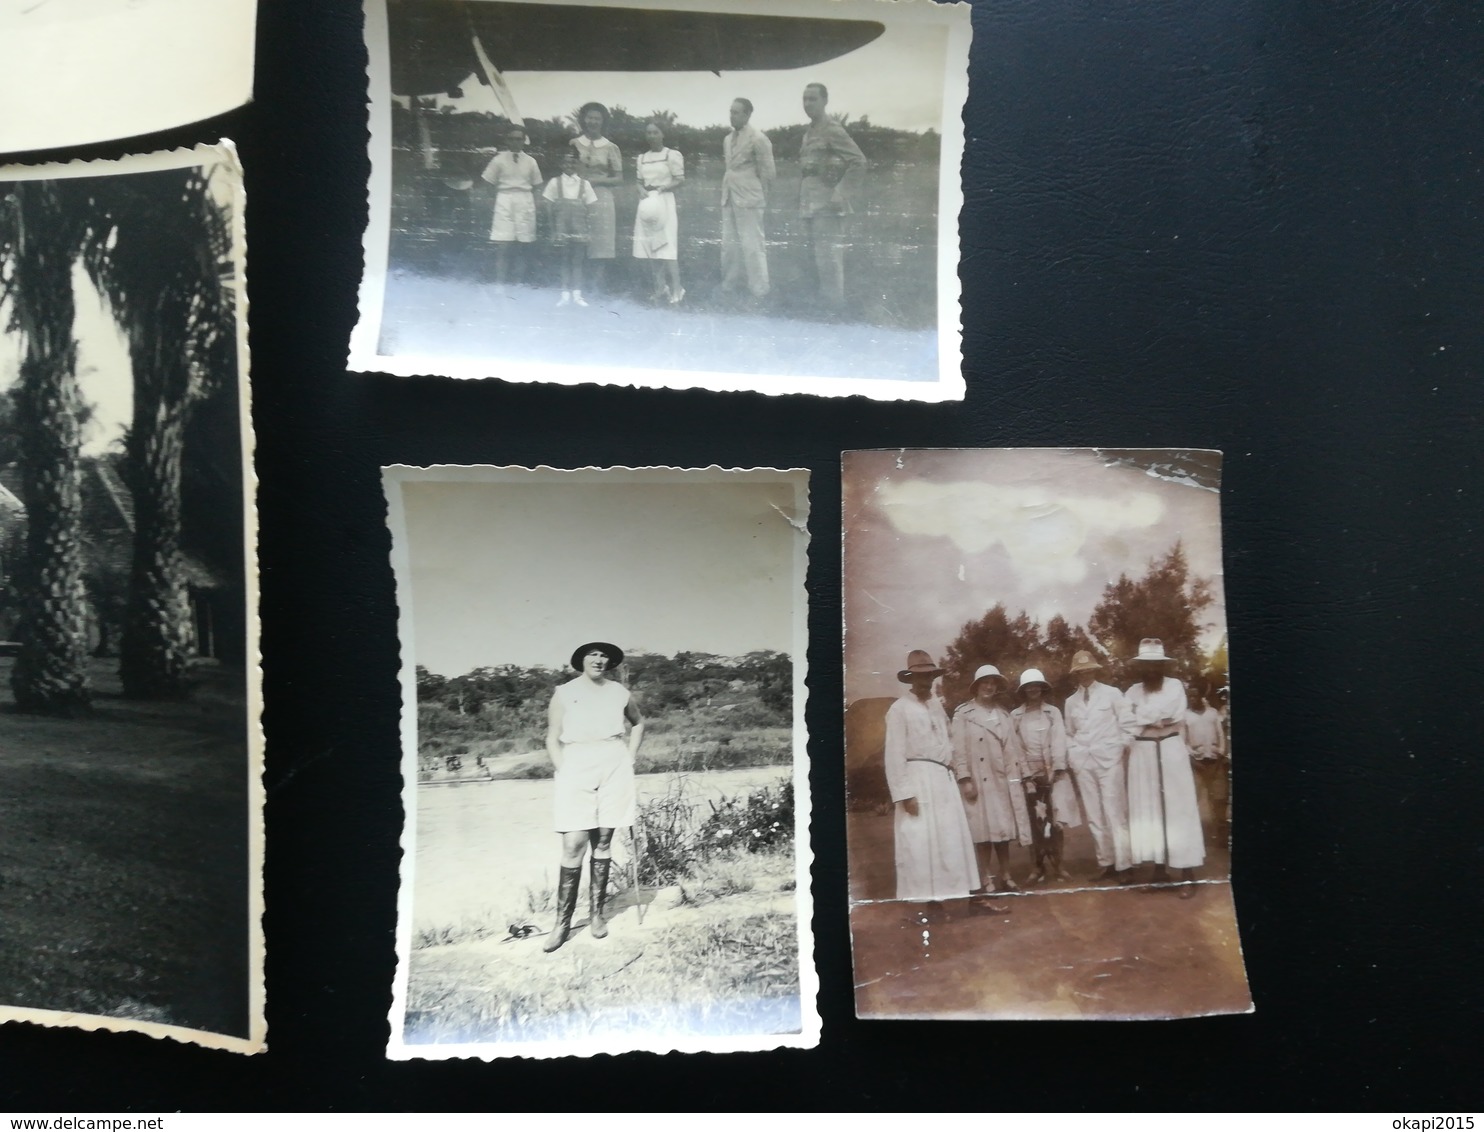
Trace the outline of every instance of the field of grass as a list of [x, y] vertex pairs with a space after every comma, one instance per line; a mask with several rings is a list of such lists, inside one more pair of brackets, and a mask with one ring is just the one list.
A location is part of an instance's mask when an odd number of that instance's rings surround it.
[[[865, 175], [847, 230], [847, 299], [860, 320], [879, 327], [922, 329], [937, 326], [937, 281], [938, 170], [933, 164], [874, 164]], [[413, 162], [401, 163], [394, 178], [389, 267], [439, 277], [493, 279], [492, 253], [487, 238], [493, 198], [481, 181], [468, 191], [452, 191], [420, 176]], [[798, 208], [800, 175], [797, 160], [781, 158], [765, 221], [772, 292], [766, 310], [779, 317], [806, 317], [815, 290], [812, 254], [806, 246]], [[692, 164], [676, 200], [679, 217], [679, 262], [690, 306], [701, 310], [720, 281], [721, 162], [713, 160]], [[629, 253], [638, 195], [633, 183], [617, 189], [618, 241], [609, 287], [635, 296], [649, 291], [648, 276]], [[555, 286], [559, 276], [558, 251], [545, 242], [543, 233], [536, 246], [529, 282], [537, 286]]]
[[[195, 697], [184, 703], [142, 704], [121, 699], [113, 659], [94, 663], [95, 712], [81, 719], [59, 720], [0, 710], [0, 926], [0, 1003], [136, 1019], [246, 1036], [248, 1029], [248, 881], [245, 713], [241, 670], [201, 667]], [[8, 688], [12, 661], [0, 661], [0, 687]]]

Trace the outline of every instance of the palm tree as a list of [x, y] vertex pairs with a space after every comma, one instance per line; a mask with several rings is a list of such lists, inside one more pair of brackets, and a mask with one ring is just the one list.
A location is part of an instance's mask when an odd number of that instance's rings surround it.
[[72, 714], [88, 705], [86, 609], [81, 548], [81, 397], [78, 385], [72, 271], [86, 228], [78, 205], [81, 181], [34, 181], [13, 183], [0, 211], [0, 262], [10, 265], [5, 281], [13, 326], [26, 343], [15, 395], [15, 420], [23, 502], [27, 512], [26, 550], [17, 572], [20, 647], [10, 680], [19, 709], [54, 714]]
[[118, 178], [100, 198], [100, 223], [82, 251], [87, 270], [112, 310], [128, 344], [134, 391], [132, 420], [125, 444], [125, 478], [134, 502], [135, 528], [129, 587], [120, 648], [120, 673], [125, 696], [152, 700], [184, 696], [193, 631], [181, 553], [181, 477], [186, 425], [195, 404], [219, 381], [235, 373], [236, 340], [230, 229], [224, 210], [213, 200], [208, 174], [198, 167]]

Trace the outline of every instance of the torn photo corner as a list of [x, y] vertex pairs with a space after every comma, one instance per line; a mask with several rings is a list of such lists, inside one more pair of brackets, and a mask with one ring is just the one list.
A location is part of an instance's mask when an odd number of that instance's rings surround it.
[[1219, 503], [1221, 452], [1184, 449], [904, 449], [843, 455], [845, 759], [849, 883], [856, 1012], [862, 1018], [987, 1019], [1151, 1019], [1251, 1012], [1230, 881], [1231, 763], [1226, 618]]
[[245, 104], [252, 96], [256, 0], [5, 0], [0, 0], [0, 121], [0, 153], [64, 148], [148, 134], [217, 116]]
[[348, 368], [360, 372], [941, 401], [963, 399], [958, 237], [970, 29], [969, 5], [868, 0], [365, 0], [372, 170], [358, 323], [351, 337]]
[[434, 467], [384, 468], [402, 653], [403, 848], [389, 1058], [417, 1059], [580, 1056], [631, 1051], [752, 1051], [818, 1045], [820, 1027], [811, 925], [808, 764], [804, 729], [808, 471], [761, 469]]
[[0, 435], [0, 581], [0, 754], [5, 766], [4, 880], [0, 890], [0, 1020], [134, 1032], [248, 1054], [264, 1050], [262, 751], [255, 496], [249, 404], [242, 176], [234, 147], [227, 142], [195, 149], [46, 166], [0, 168]]

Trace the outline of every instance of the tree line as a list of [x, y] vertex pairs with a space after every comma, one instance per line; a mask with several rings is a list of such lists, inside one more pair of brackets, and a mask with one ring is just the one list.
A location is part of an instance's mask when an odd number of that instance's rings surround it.
[[[748, 725], [788, 726], [792, 720], [792, 661], [786, 653], [760, 649], [737, 658], [683, 650], [669, 657], [654, 653], [629, 654], [617, 675], [631, 689], [647, 719], [703, 707], [743, 711]], [[516, 740], [536, 746], [545, 735], [547, 709], [555, 687], [574, 678], [572, 670], [508, 665], [480, 667], [450, 679], [418, 665], [415, 672], [420, 722], [431, 730], [472, 732], [487, 738]]]
[[1089, 651], [1106, 667], [1099, 679], [1123, 687], [1135, 681], [1128, 662], [1136, 653], [1141, 638], [1159, 637], [1167, 654], [1175, 659], [1171, 674], [1213, 696], [1225, 696], [1227, 670], [1225, 644], [1208, 654], [1199, 646], [1202, 633], [1210, 624], [1203, 616], [1216, 601], [1211, 579], [1192, 577], [1183, 544], [1177, 542], [1166, 554], [1151, 561], [1142, 577], [1130, 578], [1126, 573], [1107, 585], [1084, 626], [1073, 624], [1058, 613], [1043, 626], [1023, 610], [1012, 616], [1001, 602], [975, 620], [965, 623], [938, 663], [948, 672], [943, 679], [944, 696], [951, 708], [966, 699], [975, 668], [992, 662], [1010, 679], [1012, 688], [1025, 668], [1039, 668], [1062, 698], [1075, 686], [1068, 670], [1075, 652]]
[[71, 715], [90, 703], [82, 544], [81, 443], [86, 410], [78, 384], [73, 271], [80, 266], [104, 300], [126, 342], [133, 390], [132, 416], [125, 439], [122, 472], [134, 504], [134, 534], [118, 666], [125, 696], [151, 700], [186, 695], [191, 630], [180, 546], [182, 531], [182, 462], [188, 426], [197, 405], [236, 375], [236, 326], [231, 228], [225, 210], [213, 199], [205, 170], [190, 168], [128, 175], [0, 183], [0, 303], [10, 312], [8, 329], [21, 335], [24, 351], [14, 392], [12, 422], [27, 534], [13, 584], [21, 614], [11, 686], [20, 710]]
[[[509, 119], [491, 112], [456, 111], [447, 105], [436, 111], [417, 106], [408, 110], [393, 104], [393, 145], [406, 150], [428, 149], [438, 154], [441, 171], [477, 177], [490, 150], [502, 145]], [[615, 143], [626, 157], [636, 155], [648, 149], [644, 131], [648, 122], [657, 121], [664, 130], [666, 145], [682, 152], [688, 159], [704, 156], [720, 160], [729, 125], [693, 126], [681, 122], [675, 111], [658, 110], [639, 116], [620, 106], [613, 106], [604, 136]], [[941, 152], [941, 137], [935, 130], [910, 131], [874, 124], [867, 115], [852, 119], [848, 113], [830, 115], [847, 129], [870, 163], [925, 162], [936, 166]], [[528, 151], [538, 158], [554, 161], [580, 131], [576, 108], [570, 114], [546, 119], [527, 118], [523, 124], [529, 139]], [[763, 130], [780, 161], [797, 157], [807, 123], [803, 122]]]

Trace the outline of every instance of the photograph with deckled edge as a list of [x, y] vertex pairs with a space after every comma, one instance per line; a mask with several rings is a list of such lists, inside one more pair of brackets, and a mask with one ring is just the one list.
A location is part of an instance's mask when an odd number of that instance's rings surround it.
[[629, 1051], [750, 1051], [816, 1045], [820, 1036], [811, 926], [808, 768], [804, 725], [808, 472], [771, 469], [392, 467], [384, 470], [402, 649], [404, 832], [389, 1058], [581, 1056]]
[[864, 1018], [1170, 1018], [1251, 1011], [1230, 883], [1231, 759], [1226, 622], [1220, 526], [1220, 452], [1198, 450], [951, 449], [846, 452], [843, 457], [845, 746], [850, 914], [857, 1016]]
[[0, 153], [57, 149], [145, 135], [223, 114], [247, 103], [252, 95], [257, 0], [50, 0], [0, 0], [0, 108]]
[[366, 0], [372, 166], [359, 323], [352, 335], [349, 366], [361, 372], [927, 400], [962, 399], [958, 227], [970, 28], [969, 5], [866, 0], [623, 0]]
[[0, 1020], [137, 1032], [246, 1054], [265, 1049], [262, 914], [262, 749], [254, 492], [248, 378], [242, 176], [234, 147], [222, 144], [97, 162], [0, 168], [0, 682], [0, 763], [5, 767], [0, 852]]

